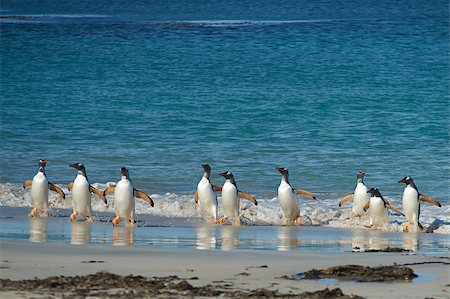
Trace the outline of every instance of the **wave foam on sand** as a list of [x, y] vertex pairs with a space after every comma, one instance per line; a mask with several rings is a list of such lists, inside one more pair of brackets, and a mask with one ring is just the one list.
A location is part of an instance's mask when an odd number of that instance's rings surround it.
[[[336, 194], [319, 194], [317, 200], [299, 198], [302, 219], [305, 225], [318, 225], [328, 227], [351, 228], [362, 228], [369, 221], [368, 216], [357, 218], [351, 216], [351, 203], [339, 208], [337, 204], [340, 196]], [[136, 214], [143, 214], [176, 218], [193, 218], [206, 217], [202, 212], [199, 206], [194, 202], [193, 195], [183, 195], [172, 193], [164, 194], [149, 194], [156, 204], [152, 207], [140, 199], [136, 199]], [[271, 198], [258, 198], [258, 207], [245, 200], [241, 200], [241, 218], [243, 223], [247, 225], [284, 225], [282, 213], [277, 197]], [[435, 223], [440, 223], [434, 231], [435, 233], [450, 234], [450, 209], [448, 205], [439, 208], [422, 203], [420, 221], [426, 228]], [[31, 207], [31, 196], [29, 190], [24, 190], [21, 184], [11, 183], [0, 184], [0, 206], [15, 207]], [[66, 209], [72, 210], [71, 195], [67, 188], [62, 188], [67, 195], [65, 200], [53, 192], [49, 192], [49, 208]], [[92, 208], [94, 212], [107, 212], [114, 213], [113, 207], [114, 195], [107, 195], [108, 205], [104, 204], [97, 196], [92, 195]], [[402, 231], [402, 224], [406, 221], [403, 216], [390, 213], [389, 218], [389, 223], [378, 229], [386, 231]], [[94, 183], [94, 186], [102, 190], [115, 184], [110, 182], [105, 184]], [[401, 204], [387, 197], [396, 206], [400, 208]], [[220, 199], [219, 195], [219, 215], [221, 215]]]

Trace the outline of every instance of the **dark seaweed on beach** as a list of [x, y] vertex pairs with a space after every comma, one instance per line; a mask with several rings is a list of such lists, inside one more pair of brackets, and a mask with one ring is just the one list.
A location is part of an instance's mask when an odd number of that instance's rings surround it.
[[325, 298], [358, 299], [363, 297], [351, 295], [346, 295], [338, 288], [321, 290], [314, 292], [307, 292], [296, 294], [292, 293], [286, 294], [281, 293], [277, 290], [270, 290], [265, 288], [253, 290], [244, 290], [236, 288], [224, 289], [224, 286], [219, 284], [195, 287], [185, 280], [175, 276], [146, 278], [142, 276], [122, 276], [105, 272], [97, 272], [99, 273], [89, 275], [68, 277], [69, 276], [56, 276], [43, 279], [39, 279], [16, 281], [5, 279], [0, 279], [0, 293], [8, 291], [29, 292], [33, 295], [44, 295], [48, 298], [83, 298], [87, 297], [106, 298], [182, 298], [209, 297], [248, 298], [293, 298], [314, 299]]
[[320, 270], [315, 269], [302, 273], [297, 274], [292, 277], [286, 277], [289, 279], [300, 280], [304, 279], [313, 280], [330, 278], [339, 280], [340, 281], [373, 282], [398, 282], [411, 281], [417, 276], [411, 268], [398, 266], [399, 265], [387, 266], [369, 267], [358, 265], [345, 265], [343, 266], [335, 266]]
[[362, 250], [358, 247], [354, 247], [353, 249], [357, 251], [354, 252], [365, 252], [369, 253], [374, 252], [412, 252], [412, 250], [404, 249], [403, 248], [389, 247], [382, 249], [370, 249]]

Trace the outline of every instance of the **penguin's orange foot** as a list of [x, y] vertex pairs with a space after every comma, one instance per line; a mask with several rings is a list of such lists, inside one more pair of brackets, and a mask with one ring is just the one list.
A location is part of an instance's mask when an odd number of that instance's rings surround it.
[[409, 232], [409, 230], [410, 222], [407, 222], [403, 224], [403, 232]]
[[116, 217], [112, 220], [112, 224], [114, 225], [118, 225], [120, 221], [120, 217], [116, 216], [118, 217]]
[[295, 221], [297, 225], [302, 225], [302, 220], [300, 216], [295, 220]]
[[31, 218], [32, 217], [36, 217], [37, 213], [37, 209], [35, 208], [34, 207], [30, 213]]
[[220, 218], [216, 221], [219, 223], [223, 223], [229, 218], [225, 216]]
[[369, 224], [367, 225], [363, 225], [367, 228], [372, 228], [373, 226], [373, 224]]
[[77, 213], [75, 212], [73, 213], [69, 216], [71, 220], [72, 221], [76, 221], [77, 217]]

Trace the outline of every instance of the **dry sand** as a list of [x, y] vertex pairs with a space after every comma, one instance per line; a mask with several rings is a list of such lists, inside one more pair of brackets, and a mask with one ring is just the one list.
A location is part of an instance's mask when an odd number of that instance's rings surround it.
[[[353, 294], [368, 298], [449, 298], [449, 266], [450, 258], [446, 255], [421, 255], [398, 253], [334, 253], [255, 251], [231, 251], [180, 249], [164, 249], [147, 246], [122, 247], [104, 246], [72, 246], [54, 242], [36, 243], [25, 241], [15, 241], [1, 240], [1, 253], [0, 278], [16, 280], [48, 277], [58, 275], [70, 276], [91, 274], [102, 271], [123, 275], [141, 275], [145, 277], [162, 277], [175, 275], [186, 280], [195, 287], [211, 284], [228, 284], [230, 289], [252, 290], [262, 288], [277, 290], [282, 293], [293, 293], [297, 294], [307, 291], [323, 290], [327, 286], [331, 289], [339, 287], [347, 295]], [[389, 265], [406, 263], [419, 277], [418, 281], [395, 283], [328, 283], [305, 280], [300, 281], [281, 279], [280, 277], [310, 270], [350, 264], [369, 266]], [[0, 297], [34, 297], [33, 293], [18, 291], [0, 291]], [[199, 279], [189, 280], [195, 276]]]

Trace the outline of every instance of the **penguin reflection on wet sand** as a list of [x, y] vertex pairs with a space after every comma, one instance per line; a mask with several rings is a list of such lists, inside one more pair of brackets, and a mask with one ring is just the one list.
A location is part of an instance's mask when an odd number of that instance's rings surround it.
[[388, 208], [404, 216], [404, 214], [388, 202], [381, 194], [378, 189], [372, 188], [366, 192], [372, 194], [369, 201], [364, 207], [365, 212], [368, 208], [369, 210], [370, 221], [368, 226], [367, 224], [366, 227], [371, 228], [375, 224], [382, 226], [388, 223]]
[[410, 231], [410, 227], [411, 223], [414, 227], [414, 230], [423, 230], [423, 226], [419, 223], [420, 211], [420, 201], [428, 202], [441, 208], [441, 204], [436, 200], [430, 197], [420, 194], [412, 178], [407, 176], [397, 182], [400, 183], [405, 183], [406, 186], [403, 192], [402, 201], [402, 206], [407, 222], [403, 224], [403, 231]]
[[212, 222], [217, 224], [218, 212], [218, 204], [216, 191], [221, 191], [223, 186], [214, 186], [210, 181], [211, 167], [207, 164], [202, 164], [204, 171], [203, 175], [197, 186], [197, 190], [194, 195], [195, 202], [199, 204], [202, 209], [210, 216], [213, 218]]
[[276, 170], [280, 172], [282, 176], [280, 184], [278, 188], [278, 196], [285, 220], [285, 221], [296, 222], [298, 226], [302, 224], [302, 220], [300, 214], [300, 210], [296, 194], [304, 195], [314, 199], [316, 199], [313, 193], [304, 190], [298, 189], [294, 189], [291, 185], [289, 181], [289, 173], [287, 169], [283, 168], [276, 168]]
[[153, 201], [145, 192], [135, 189], [132, 184], [129, 174], [129, 170], [123, 166], [120, 171], [121, 175], [121, 180], [115, 185], [117, 186], [107, 188], [103, 193], [104, 196], [111, 193], [114, 193], [114, 210], [116, 217], [111, 221], [114, 226], [119, 224], [122, 217], [127, 220], [134, 225], [135, 221], [135, 201], [134, 196], [142, 199], [149, 203], [153, 208], [154, 204]]
[[368, 189], [364, 183], [363, 180], [365, 173], [366, 172], [360, 171], [357, 175], [356, 187], [353, 193], [345, 196], [339, 202], [339, 207], [343, 204], [348, 201], [353, 200], [352, 211], [353, 216], [359, 217], [365, 215], [364, 207], [369, 201], [371, 195], [367, 193]]
[[52, 190], [56, 192], [65, 200], [65, 194], [60, 188], [48, 181], [45, 171], [45, 167], [48, 162], [47, 160], [40, 160], [38, 164], [38, 171], [32, 180], [28, 180], [23, 183], [23, 187], [24, 189], [29, 186], [31, 186], [31, 201], [33, 209], [31, 211], [29, 216], [34, 217], [42, 214], [43, 216], [48, 217], [48, 189]]
[[230, 172], [226, 172], [218, 174], [226, 179], [226, 180], [222, 188], [222, 205], [224, 214], [225, 215], [218, 220], [221, 223], [225, 222], [226, 220], [230, 218], [233, 220], [233, 224], [238, 225], [242, 224], [239, 217], [240, 209], [239, 198], [242, 197], [252, 202], [257, 205], [256, 199], [249, 194], [244, 192], [240, 192], [237, 187], [233, 174]]
[[89, 222], [93, 222], [92, 214], [91, 201], [91, 193], [95, 193], [97, 195], [102, 199], [105, 204], [107, 204], [107, 200], [101, 191], [91, 185], [87, 177], [85, 166], [81, 163], [75, 163], [68, 166], [77, 170], [77, 175], [75, 179], [72, 183], [68, 184], [68, 190], [72, 190], [72, 196], [73, 212], [70, 216], [71, 221], [76, 221], [78, 215], [85, 217]]

